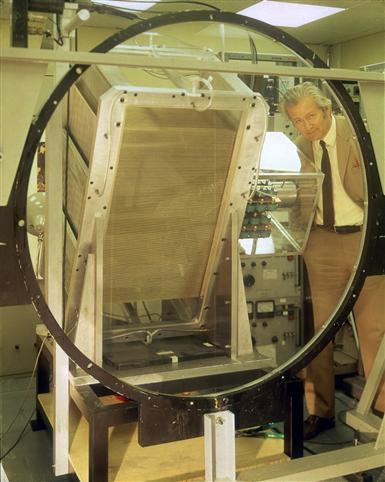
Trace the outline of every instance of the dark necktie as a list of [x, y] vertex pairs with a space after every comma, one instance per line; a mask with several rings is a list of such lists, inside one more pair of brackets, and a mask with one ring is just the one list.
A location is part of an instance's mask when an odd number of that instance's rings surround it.
[[326, 145], [324, 141], [320, 139], [320, 143], [322, 150], [321, 170], [324, 174], [324, 178], [322, 187], [323, 203], [323, 222], [324, 226], [333, 227], [334, 225], [334, 216], [333, 195], [332, 180], [330, 160]]

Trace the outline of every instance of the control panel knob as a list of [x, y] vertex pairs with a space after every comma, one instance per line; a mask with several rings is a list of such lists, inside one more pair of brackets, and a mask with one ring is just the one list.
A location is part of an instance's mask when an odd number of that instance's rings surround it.
[[277, 343], [278, 341], [278, 337], [277, 336], [273, 336], [271, 340], [273, 344], [274, 343]]
[[253, 286], [255, 282], [255, 277], [249, 274], [243, 277], [243, 279], [245, 287], [249, 287]]

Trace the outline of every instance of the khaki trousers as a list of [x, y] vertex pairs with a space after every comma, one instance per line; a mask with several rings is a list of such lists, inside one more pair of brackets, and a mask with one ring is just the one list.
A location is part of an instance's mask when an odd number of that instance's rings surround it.
[[[358, 260], [357, 256], [361, 239], [361, 233], [339, 234], [320, 228], [315, 228], [311, 231], [304, 257], [308, 273], [312, 298], [315, 329], [316, 333], [328, 319], [340, 301], [351, 275], [352, 267]], [[385, 333], [385, 276], [367, 277], [363, 288], [353, 310], [355, 317], [360, 345], [360, 350], [366, 378], [371, 370], [378, 348]], [[334, 417], [334, 376], [333, 347], [331, 342], [304, 370], [305, 378], [305, 396], [309, 414], [313, 414], [323, 417]], [[385, 411], [385, 375], [376, 398], [375, 406], [378, 410]]]

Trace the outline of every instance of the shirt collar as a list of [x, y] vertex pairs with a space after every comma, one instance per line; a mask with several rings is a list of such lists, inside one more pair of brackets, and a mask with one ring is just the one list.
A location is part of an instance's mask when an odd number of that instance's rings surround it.
[[332, 115], [332, 121], [331, 126], [329, 130], [323, 139], [326, 145], [329, 146], [334, 146], [336, 141], [336, 121], [334, 115]]

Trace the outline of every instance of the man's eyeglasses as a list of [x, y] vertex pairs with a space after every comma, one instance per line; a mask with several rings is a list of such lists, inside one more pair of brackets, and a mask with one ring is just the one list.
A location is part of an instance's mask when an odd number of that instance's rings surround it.
[[306, 125], [315, 125], [320, 120], [323, 115], [324, 111], [322, 109], [318, 109], [317, 111], [309, 113], [303, 118], [297, 118], [293, 120], [293, 124], [298, 128], [304, 127]]

